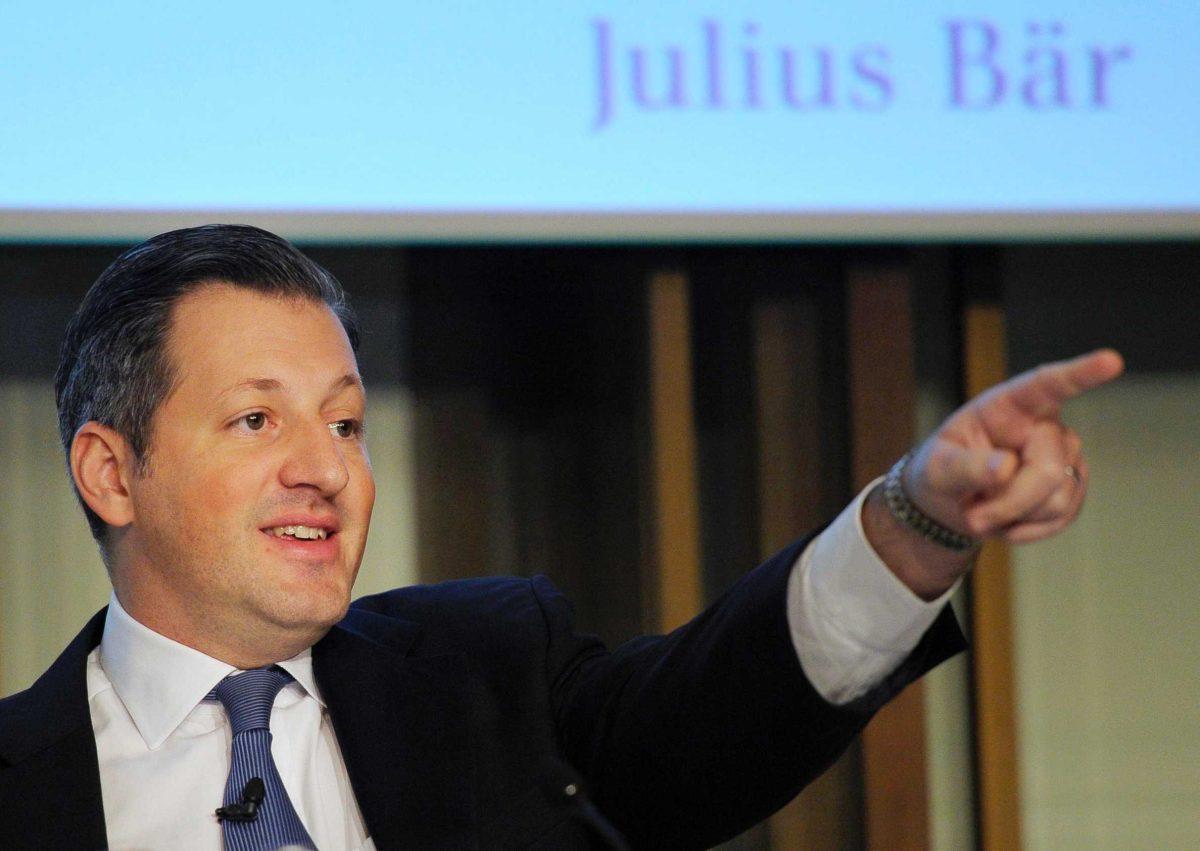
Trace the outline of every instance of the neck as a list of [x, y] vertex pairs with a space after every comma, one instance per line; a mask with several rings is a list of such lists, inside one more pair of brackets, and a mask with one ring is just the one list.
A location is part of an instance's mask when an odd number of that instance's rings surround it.
[[260, 625], [247, 618], [230, 617], [228, 612], [210, 612], [170, 597], [148, 593], [148, 589], [136, 582], [119, 581], [115, 572], [113, 582], [115, 595], [126, 613], [144, 626], [163, 636], [242, 670], [265, 667], [294, 657], [320, 640], [328, 628], [289, 629], [268, 624]]

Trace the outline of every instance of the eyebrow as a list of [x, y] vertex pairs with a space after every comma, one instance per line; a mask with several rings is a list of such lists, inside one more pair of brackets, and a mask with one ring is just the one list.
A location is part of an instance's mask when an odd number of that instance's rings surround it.
[[[261, 392], [281, 392], [284, 388], [283, 383], [277, 379], [271, 378], [248, 378], [238, 382], [221, 392], [220, 397], [224, 397], [241, 391], [254, 390]], [[356, 388], [365, 394], [365, 389], [359, 376], [348, 372], [332, 382], [329, 387], [329, 395], [333, 395], [343, 390]]]

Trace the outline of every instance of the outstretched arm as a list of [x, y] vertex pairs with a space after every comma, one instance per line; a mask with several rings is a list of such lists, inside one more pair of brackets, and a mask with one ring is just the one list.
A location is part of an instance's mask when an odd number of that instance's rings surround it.
[[[803, 598], [793, 607], [791, 589], [805, 586], [796, 568], [810, 541], [796, 543], [749, 574], [695, 619], [666, 636], [637, 639], [607, 654], [596, 643], [580, 643], [569, 627], [569, 615], [552, 589], [535, 584], [549, 631], [547, 670], [551, 673], [551, 701], [564, 754], [590, 780], [598, 805], [638, 847], [708, 847], [773, 812], [828, 766], [861, 729], [875, 709], [925, 671], [964, 646], [950, 609], [939, 608], [921, 630], [900, 630], [913, 641], [881, 653], [874, 632], [863, 643], [863, 657], [886, 657], [877, 673], [832, 695], [809, 675]], [[1087, 473], [1077, 439], [1058, 419], [1064, 401], [1117, 376], [1123, 367], [1116, 353], [1102, 352], [1069, 362], [1049, 365], [999, 386], [963, 407], [914, 453], [905, 485], [916, 506], [941, 524], [964, 534], [1028, 540], [1049, 535], [1068, 524], [1080, 510]], [[966, 571], [972, 558], [927, 541], [891, 516], [879, 493], [870, 495], [861, 518], [872, 549], [909, 588], [930, 601], [940, 596]], [[847, 637], [844, 616], [863, 595], [856, 582], [820, 586], [847, 592], [832, 606], [816, 606], [835, 615], [838, 646]], [[828, 530], [819, 536], [809, 563], [821, 562], [826, 575], [843, 575], [845, 549], [831, 544]], [[837, 659], [817, 640], [816, 655], [828, 657], [837, 679]], [[1067, 464], [1080, 469], [1079, 482], [1067, 474]], [[878, 574], [895, 584], [876, 561]], [[849, 668], [863, 668], [856, 656]]]

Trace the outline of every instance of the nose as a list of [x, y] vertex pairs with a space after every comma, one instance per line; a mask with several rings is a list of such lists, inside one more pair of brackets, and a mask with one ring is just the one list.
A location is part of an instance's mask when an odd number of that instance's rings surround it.
[[289, 488], [310, 487], [316, 490], [325, 498], [331, 498], [344, 489], [349, 481], [349, 471], [341, 448], [336, 443], [327, 423], [317, 422], [292, 429], [286, 444], [286, 453], [280, 473], [281, 483]]

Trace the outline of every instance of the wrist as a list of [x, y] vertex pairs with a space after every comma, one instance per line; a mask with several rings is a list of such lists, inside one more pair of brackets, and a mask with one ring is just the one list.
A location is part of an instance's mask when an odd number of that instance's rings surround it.
[[883, 494], [885, 502], [892, 516], [901, 524], [908, 527], [927, 540], [955, 552], [962, 553], [978, 549], [980, 541], [963, 532], [951, 527], [914, 501], [910, 496], [913, 491], [910, 479], [913, 454], [910, 452], [901, 458], [888, 472], [883, 483]]
[[881, 484], [871, 490], [863, 504], [862, 525], [868, 541], [890, 571], [918, 597], [927, 601], [936, 599], [945, 593], [970, 567], [978, 551], [977, 547], [956, 551], [928, 539], [893, 515], [886, 502]]

